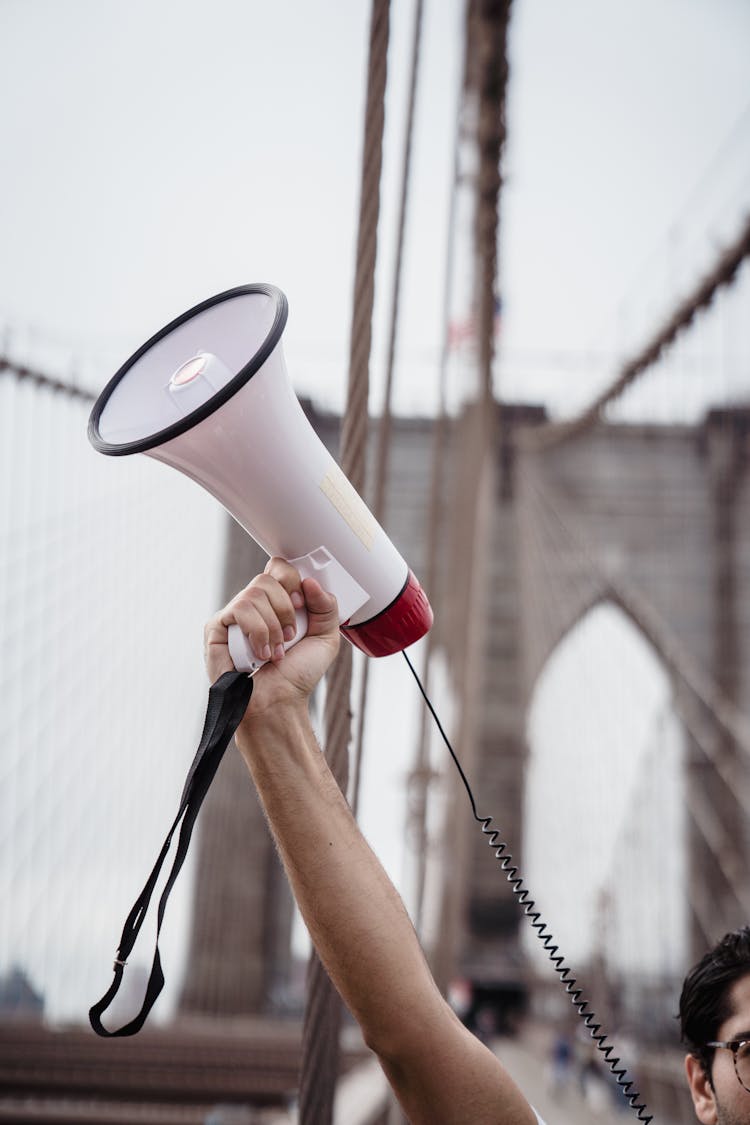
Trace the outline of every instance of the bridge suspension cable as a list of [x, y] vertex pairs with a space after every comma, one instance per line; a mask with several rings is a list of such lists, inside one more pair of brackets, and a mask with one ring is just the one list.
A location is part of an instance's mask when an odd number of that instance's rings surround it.
[[[347, 399], [341, 434], [340, 457], [341, 468], [359, 494], [364, 493], [368, 429], [369, 365], [370, 359], [381, 176], [390, 17], [390, 0], [372, 0], [370, 29], [364, 135]], [[334, 1093], [339, 1070], [339, 1035], [341, 1020], [341, 1001], [314, 950], [308, 967], [308, 995], [303, 1032], [303, 1055], [299, 1097], [301, 1125], [328, 1125], [332, 1119]], [[327, 680], [325, 711], [326, 756], [339, 787], [346, 793], [348, 785], [351, 720], [352, 651], [344, 644]]]
[[[371, 507], [376, 519], [383, 523], [390, 452], [393, 386], [401, 292], [401, 279], [409, 193], [411, 162], [419, 67], [424, 0], [417, 0], [414, 17], [408, 93], [395, 252], [395, 262], [391, 290], [385, 386], [380, 417], [378, 425]], [[358, 811], [368, 693], [370, 662], [366, 660], [362, 666], [357, 711], [357, 726], [354, 757], [354, 774], [351, 790], [351, 802], [355, 818]]]
[[658, 361], [669, 346], [673, 344], [679, 333], [690, 325], [697, 314], [709, 306], [719, 290], [733, 282], [740, 267], [750, 254], [750, 215], [747, 216], [735, 240], [721, 251], [712, 266], [684, 300], [680, 301], [666, 321], [622, 367], [614, 380], [574, 419], [551, 422], [528, 431], [522, 440], [529, 449], [547, 449], [582, 433], [601, 419], [606, 406], [621, 396], [624, 391]]
[[0, 375], [5, 374], [10, 375], [22, 382], [27, 381], [41, 388], [63, 393], [74, 399], [78, 399], [86, 403], [93, 403], [95, 396], [92, 392], [76, 384], [74, 380], [61, 378], [39, 368], [30, 366], [13, 359], [6, 355], [0, 354]]

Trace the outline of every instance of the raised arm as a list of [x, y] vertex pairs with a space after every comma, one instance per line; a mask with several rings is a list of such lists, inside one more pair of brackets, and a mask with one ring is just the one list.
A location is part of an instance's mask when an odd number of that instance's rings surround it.
[[[257, 578], [206, 627], [206, 660], [211, 681], [232, 666], [226, 645], [227, 626], [236, 622], [243, 628], [261, 659], [270, 649], [274, 661], [258, 673], [250, 705], [235, 739], [253, 777], [294, 893], [318, 953], [341, 996], [360, 1025], [367, 1045], [375, 1052], [409, 1120], [415, 1125], [530, 1125], [537, 1123], [529, 1104], [495, 1056], [462, 1026], [437, 989], [402, 901], [359, 830], [315, 740], [308, 716], [309, 693], [334, 657], [339, 643], [335, 601], [312, 579], [301, 584], [296, 571], [283, 561], [272, 560], [268, 573]], [[280, 650], [286, 628], [294, 627], [294, 605], [304, 599], [310, 619], [309, 635], [283, 657]]]

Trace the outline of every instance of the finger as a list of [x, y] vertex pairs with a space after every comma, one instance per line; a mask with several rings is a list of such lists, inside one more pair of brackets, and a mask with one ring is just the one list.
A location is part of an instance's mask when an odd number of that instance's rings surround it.
[[319, 636], [329, 633], [334, 633], [338, 631], [339, 622], [337, 601], [333, 595], [325, 591], [317, 580], [312, 578], [307, 578], [302, 581], [302, 588], [309, 619], [308, 634], [312, 636]]
[[288, 593], [295, 608], [301, 608], [305, 604], [302, 589], [302, 581], [298, 572], [294, 566], [282, 557], [275, 556], [268, 560], [264, 573], [271, 575]]
[[262, 660], [280, 659], [284, 656], [283, 642], [294, 636], [295, 628], [294, 608], [286, 591], [269, 575], [260, 575], [226, 607], [221, 616], [221, 623], [225, 625], [237, 624], [248, 638], [257, 657]]
[[207, 623], [204, 629], [204, 659], [209, 678], [212, 683], [225, 672], [234, 670], [234, 666], [228, 650], [228, 631], [226, 626], [221, 623], [219, 616], [216, 616]]
[[221, 624], [225, 627], [238, 626], [247, 638], [257, 659], [261, 661], [265, 661], [271, 659], [272, 651], [270, 645], [270, 630], [269, 623], [253, 599], [241, 595], [226, 607], [221, 616]]
[[272, 643], [278, 643], [274, 622], [278, 621], [282, 631], [282, 641], [288, 642], [296, 636], [297, 628], [294, 600], [295, 590], [301, 599], [300, 579], [296, 570], [283, 560], [279, 560], [284, 564], [283, 582], [268, 571], [256, 579], [253, 584], [258, 589], [262, 589], [266, 594], [272, 613]]

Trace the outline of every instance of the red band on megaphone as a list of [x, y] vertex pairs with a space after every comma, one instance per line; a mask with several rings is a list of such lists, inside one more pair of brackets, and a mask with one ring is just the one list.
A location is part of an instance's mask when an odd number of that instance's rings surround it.
[[401, 651], [417, 641], [429, 631], [433, 621], [433, 615], [429, 601], [413, 573], [409, 571], [406, 584], [396, 599], [384, 610], [366, 622], [354, 626], [342, 625], [340, 630], [349, 641], [368, 655], [376, 657], [390, 655]]

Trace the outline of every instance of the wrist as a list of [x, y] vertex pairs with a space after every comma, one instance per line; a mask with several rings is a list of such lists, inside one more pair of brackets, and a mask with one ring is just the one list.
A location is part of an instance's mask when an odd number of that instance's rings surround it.
[[287, 701], [266, 708], [258, 712], [253, 712], [252, 707], [243, 719], [236, 732], [235, 741], [240, 752], [248, 761], [272, 749], [275, 755], [288, 749], [292, 751], [301, 746], [307, 744], [312, 733], [307, 698], [300, 698], [299, 700]]

